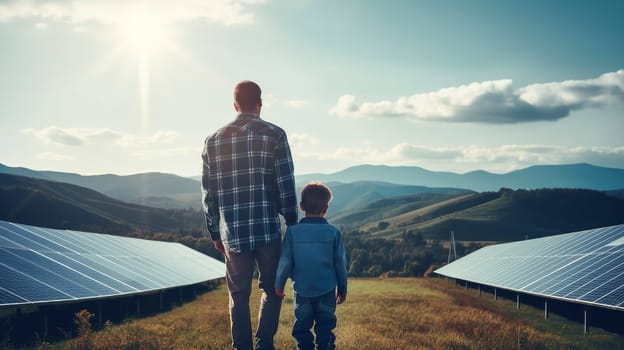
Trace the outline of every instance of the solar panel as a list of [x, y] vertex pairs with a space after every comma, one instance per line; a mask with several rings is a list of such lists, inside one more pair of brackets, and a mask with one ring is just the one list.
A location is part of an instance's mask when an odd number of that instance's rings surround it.
[[612, 226], [516, 242], [487, 246], [436, 270], [437, 274], [448, 277], [519, 292], [610, 308], [624, 311], [624, 225]]
[[223, 263], [178, 243], [153, 241], [112, 235], [44, 228], [0, 221], [0, 306], [11, 306], [23, 304], [39, 304], [113, 297], [161, 290], [190, 285], [225, 277], [225, 268]]

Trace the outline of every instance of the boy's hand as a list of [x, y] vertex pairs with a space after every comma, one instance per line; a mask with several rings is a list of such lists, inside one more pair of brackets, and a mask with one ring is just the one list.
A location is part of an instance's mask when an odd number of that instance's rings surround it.
[[216, 240], [213, 242], [216, 250], [222, 254], [225, 255], [225, 249], [223, 244], [221, 240]]
[[285, 294], [283, 290], [276, 288], [275, 289], [275, 294], [280, 298], [284, 298], [285, 296]]
[[336, 303], [339, 304], [343, 303], [346, 299], [346, 296], [345, 296], [338, 294], [336, 298]]

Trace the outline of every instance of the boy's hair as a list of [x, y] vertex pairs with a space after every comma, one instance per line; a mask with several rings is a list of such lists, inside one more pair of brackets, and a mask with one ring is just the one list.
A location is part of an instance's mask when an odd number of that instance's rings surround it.
[[330, 190], [327, 186], [320, 182], [315, 181], [307, 184], [303, 189], [301, 195], [301, 204], [302, 208], [306, 213], [313, 214], [321, 214], [328, 204], [332, 198], [332, 194]]

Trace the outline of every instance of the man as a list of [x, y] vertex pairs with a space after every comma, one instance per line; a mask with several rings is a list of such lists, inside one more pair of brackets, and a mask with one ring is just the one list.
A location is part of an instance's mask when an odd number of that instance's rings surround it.
[[262, 104], [260, 87], [252, 81], [242, 81], [234, 88], [234, 109], [239, 113], [235, 120], [220, 129], [206, 140], [203, 154], [202, 194], [207, 227], [216, 249], [225, 256], [226, 268], [226, 281], [228, 289], [233, 347], [237, 349], [253, 349], [249, 303], [255, 263], [259, 269], [259, 288], [263, 289], [256, 333], [256, 349], [273, 349], [273, 339], [278, 327], [281, 299], [274, 294], [274, 286], [281, 248], [281, 234], [279, 214], [283, 215], [286, 225], [297, 224], [297, 205], [291, 153], [285, 132], [277, 126], [259, 118]]

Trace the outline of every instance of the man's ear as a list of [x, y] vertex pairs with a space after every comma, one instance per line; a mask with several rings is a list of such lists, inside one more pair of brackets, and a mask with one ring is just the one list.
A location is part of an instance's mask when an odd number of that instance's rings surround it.
[[321, 214], [322, 215], [324, 216], [326, 213], [329, 207], [330, 206], [326, 205], [325, 206]]
[[240, 112], [240, 109], [237, 103], [235, 102], [234, 101], [233, 106], [236, 112]]
[[262, 105], [262, 99], [260, 98], [258, 102], [258, 107], [262, 107], [263, 103]]
[[299, 205], [301, 210], [304, 211], [305, 211], [305, 209], [303, 205], [303, 202], [300, 202]]

